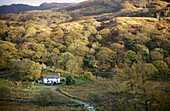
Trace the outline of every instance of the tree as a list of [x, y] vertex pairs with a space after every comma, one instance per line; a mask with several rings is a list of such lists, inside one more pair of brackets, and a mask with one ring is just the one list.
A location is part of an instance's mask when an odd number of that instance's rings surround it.
[[2, 41], [0, 39], [0, 69], [6, 69], [10, 68], [10, 67], [9, 63], [13, 60], [16, 60], [20, 58], [20, 56], [19, 51], [15, 48], [15, 44], [11, 43], [12, 42]]
[[32, 27], [30, 27], [27, 29], [26, 36], [32, 36], [36, 34], [36, 28]]
[[86, 80], [92, 80], [93, 75], [92, 74], [91, 72], [85, 72], [83, 75], [83, 79]]
[[93, 26], [89, 26], [87, 27], [87, 31], [88, 31], [92, 34], [96, 34], [97, 32], [96, 28]]
[[84, 38], [83, 35], [75, 31], [70, 32], [67, 36], [64, 37], [64, 42], [66, 46], [68, 46], [73, 43], [74, 43], [76, 39], [77, 40], [81, 41], [81, 38]]
[[151, 41], [148, 41], [146, 45], [151, 49], [158, 48], [163, 48], [163, 49], [168, 51], [169, 49], [170, 51], [170, 46], [169, 37], [167, 36], [153, 36]]
[[127, 62], [130, 66], [131, 65], [135, 62], [137, 61], [137, 56], [135, 52], [131, 50], [129, 50], [125, 53], [126, 59], [126, 64]]
[[7, 41], [10, 41], [15, 42], [19, 40], [25, 33], [25, 31], [24, 27], [19, 26], [21, 27], [15, 27], [15, 28], [11, 26], [8, 30], [10, 30], [8, 32], [8, 36], [6, 38]]
[[85, 65], [91, 68], [95, 68], [98, 67], [98, 62], [95, 57], [93, 53], [90, 53], [85, 56], [83, 61]]
[[34, 63], [36, 62], [26, 59], [22, 60], [14, 61], [13, 60], [12, 65], [13, 74], [17, 80], [37, 80], [40, 76], [41, 71], [41, 67], [39, 63]]
[[98, 62], [99, 60], [99, 65], [101, 65], [101, 66], [106, 68], [110, 67], [110, 65], [114, 67], [115, 63], [115, 56], [116, 56], [115, 52], [110, 49], [106, 47], [101, 47], [99, 51], [96, 55]]
[[57, 32], [57, 36], [61, 37], [60, 38], [64, 36], [64, 33], [62, 29], [59, 29]]
[[102, 45], [98, 43], [100, 42], [96, 42], [92, 44], [92, 48], [96, 50], [98, 50], [101, 46]]
[[109, 29], [104, 29], [99, 32], [99, 33], [102, 37], [106, 39], [107, 38], [111, 36], [111, 33]]
[[84, 31], [83, 35], [86, 37], [89, 37], [90, 36], [90, 32], [88, 31]]
[[124, 45], [122, 45], [118, 43], [112, 43], [110, 46], [111, 49], [116, 52], [120, 52], [119, 51], [124, 49]]
[[53, 54], [57, 54], [56, 55], [60, 54], [60, 51], [56, 48], [54, 48], [51, 53]]
[[2, 21], [0, 21], [0, 40], [5, 40], [7, 32], [8, 32], [8, 26], [6, 25], [7, 24]]
[[163, 60], [163, 56], [160, 52], [156, 51], [151, 51], [150, 56], [150, 57], [152, 61], [157, 60]]
[[[118, 73], [115, 75], [115, 79], [116, 79], [119, 81], [121, 81], [121, 84], [119, 84], [124, 86], [118, 86], [122, 88], [120, 90], [123, 92], [125, 92], [127, 99], [131, 94], [131, 100], [132, 100], [134, 105], [131, 110], [139, 110], [140, 107], [139, 106], [140, 104], [144, 106], [144, 110], [147, 111], [153, 106], [156, 101], [156, 96], [155, 98], [154, 94], [157, 94], [158, 91], [161, 91], [157, 89], [157, 84], [153, 83], [155, 82], [149, 81], [151, 80], [151, 76], [157, 73], [157, 69], [151, 64], [149, 64], [138, 62], [137, 64], [133, 64], [130, 68], [127, 64], [123, 69], [118, 69]], [[141, 108], [140, 110], [142, 110]], [[152, 68], [154, 69], [151, 69]]]
[[40, 61], [40, 57], [41, 58], [43, 53], [41, 52], [38, 52], [34, 53], [31, 57], [32, 60], [36, 61]]
[[103, 38], [101, 35], [97, 34], [96, 37], [100, 42]]
[[79, 72], [80, 68], [79, 64], [78, 64], [77, 60], [73, 59], [69, 60], [66, 64], [66, 70], [70, 72], [70, 73], [74, 75], [75, 74]]
[[52, 53], [50, 56], [50, 58], [48, 60], [48, 65], [56, 67], [58, 67], [58, 62], [59, 58], [57, 54]]
[[84, 56], [83, 57], [89, 52], [89, 48], [87, 47], [85, 47], [87, 46], [81, 43], [73, 43], [68, 47], [68, 51], [69, 50], [76, 55], [80, 56]]
[[74, 77], [73, 79], [72, 75], [70, 75], [66, 77], [66, 84], [69, 85], [70, 85], [75, 83]]
[[156, 60], [158, 61], [154, 61], [153, 64], [158, 70], [159, 71], [159, 75], [157, 76], [163, 76], [168, 75], [170, 70], [169, 69], [167, 64], [165, 64], [167, 63], [161, 60]]
[[58, 44], [57, 48], [58, 48], [60, 52], [65, 52], [67, 48], [65, 45], [59, 44]]
[[139, 52], [140, 52], [146, 49], [147, 50], [149, 49], [144, 45], [138, 44], [134, 44], [134, 46], [132, 46], [132, 50], [136, 52], [136, 53]]
[[66, 53], [60, 53], [62, 54], [58, 57], [58, 61], [57, 62], [59, 67], [63, 69], [66, 69], [66, 65], [68, 61], [74, 58], [74, 55], [73, 54], [69, 52], [64, 52]]

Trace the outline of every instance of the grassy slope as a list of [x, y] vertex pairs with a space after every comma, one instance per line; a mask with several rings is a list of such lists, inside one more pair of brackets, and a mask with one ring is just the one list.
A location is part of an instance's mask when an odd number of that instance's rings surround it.
[[[14, 90], [12, 89], [16, 86], [15, 85], [12, 81], [3, 79], [0, 79], [0, 88], [4, 91], [1, 91], [0, 96], [0, 98], [7, 98], [16, 99], [27, 100], [32, 101], [37, 96], [40, 91], [44, 90], [48, 91], [52, 91], [53, 93], [53, 90], [50, 89], [43, 85], [29, 85], [32, 84], [28, 82], [22, 83], [24, 82], [16, 82], [19, 84], [16, 90]], [[61, 101], [57, 104], [78, 104], [74, 102], [70, 99], [65, 97], [58, 93], [54, 91], [55, 95], [61, 97], [62, 101]]]
[[[109, 94], [113, 87], [114, 84], [115, 86], [115, 82], [109, 79], [105, 79], [107, 80], [103, 80], [99, 81], [97, 80], [93, 82], [87, 82], [82, 84], [76, 85], [65, 86], [58, 89], [66, 93], [67, 94], [79, 99], [84, 100], [82, 101], [92, 102], [89, 99], [89, 95], [93, 93], [94, 94], [95, 94], [100, 97], [104, 97], [100, 99], [107, 99], [107, 97], [112, 96], [112, 95]], [[106, 97], [105, 96], [106, 94], [108, 96]]]
[[77, 108], [67, 107], [56, 107], [52, 106], [48, 107], [42, 107], [28, 103], [13, 102], [1, 101], [0, 102], [0, 110], [3, 111], [12, 111], [10, 110], [19, 111], [85, 111], [88, 109], [81, 107]]

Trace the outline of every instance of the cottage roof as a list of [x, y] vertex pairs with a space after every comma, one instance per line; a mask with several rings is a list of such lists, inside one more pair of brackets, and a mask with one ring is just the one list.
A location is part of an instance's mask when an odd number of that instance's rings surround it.
[[57, 75], [51, 75], [50, 76], [46, 76], [42, 77], [45, 79], [46, 77], [47, 79], [58, 78], [61, 76]]

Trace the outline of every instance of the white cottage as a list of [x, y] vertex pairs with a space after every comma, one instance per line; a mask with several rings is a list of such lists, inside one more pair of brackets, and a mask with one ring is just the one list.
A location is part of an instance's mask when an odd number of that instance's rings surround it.
[[60, 83], [60, 76], [58, 75], [51, 75], [49, 76], [44, 76], [43, 79], [43, 83], [45, 84], [49, 84]]

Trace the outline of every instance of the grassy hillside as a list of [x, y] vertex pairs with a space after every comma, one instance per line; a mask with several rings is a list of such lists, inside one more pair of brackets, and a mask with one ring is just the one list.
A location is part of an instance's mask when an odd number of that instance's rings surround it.
[[64, 107], [58, 107], [54, 106], [56, 107], [52, 106], [42, 107], [29, 103], [12, 102], [4, 101], [0, 101], [0, 106], [2, 111], [8, 111], [15, 110], [20, 111], [24, 110], [31, 111], [43, 110], [50, 111], [68, 111], [66, 110], [73, 111], [82, 111], [82, 110], [86, 111], [86, 109], [82, 107], [83, 108], [78, 108]]
[[115, 12], [115, 16], [130, 16], [135, 15], [142, 16], [145, 14], [165, 8], [170, 3], [164, 2], [166, 1], [155, 0], [151, 1], [139, 0], [88, 0], [90, 1], [83, 2], [79, 4], [75, 4], [70, 6], [68, 6], [58, 9], [52, 9], [54, 12], [59, 11], [65, 12], [69, 13], [72, 17], [82, 16], [86, 16], [99, 15], [105, 13], [110, 13], [114, 14]]

